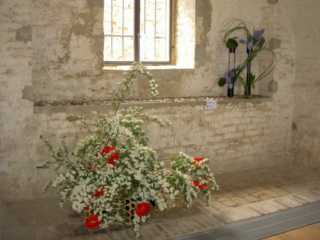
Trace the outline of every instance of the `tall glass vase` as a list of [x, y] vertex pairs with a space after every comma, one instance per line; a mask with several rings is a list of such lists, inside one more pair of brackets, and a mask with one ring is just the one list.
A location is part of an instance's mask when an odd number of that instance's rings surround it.
[[[251, 94], [251, 85], [250, 80], [251, 66], [251, 62], [252, 61], [248, 62], [247, 67], [246, 83], [246, 86], [244, 95], [247, 97], [249, 97]], [[248, 48], [247, 49], [248, 58], [250, 58], [252, 52], [253, 51]]]
[[[231, 60], [232, 58], [233, 60], [233, 68], [231, 69], [235, 70], [236, 53], [236, 48], [229, 48], [229, 52], [228, 65], [228, 73], [230, 73], [230, 69], [232, 65]], [[227, 96], [230, 97], [234, 97], [234, 83], [231, 82], [231, 84], [228, 84], [228, 89]]]

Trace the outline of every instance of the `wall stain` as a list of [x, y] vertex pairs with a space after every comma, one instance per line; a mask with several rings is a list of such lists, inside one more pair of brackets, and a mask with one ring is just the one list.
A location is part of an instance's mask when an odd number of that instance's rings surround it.
[[17, 28], [15, 39], [18, 41], [22, 41], [26, 43], [27, 41], [31, 41], [32, 39], [32, 27], [30, 26], [24, 26], [22, 27], [18, 29]]
[[92, 9], [95, 7], [104, 8], [104, 1], [102, 0], [87, 0], [87, 2], [88, 6]]
[[30, 101], [33, 102], [33, 86], [26, 86], [22, 91], [23, 94], [22, 99], [25, 99]]
[[276, 82], [272, 80], [268, 85], [268, 91], [272, 93], [273, 93], [277, 92], [278, 88], [278, 86], [277, 82]]
[[269, 3], [272, 4], [278, 3], [278, 0], [268, 0]]
[[[200, 19], [197, 17], [201, 17], [203, 20], [203, 32], [199, 42], [196, 46], [196, 54], [195, 58], [196, 66], [203, 66], [207, 60], [206, 55], [207, 57], [206, 47], [208, 42], [208, 38], [207, 35], [211, 28], [211, 23], [212, 5], [210, 1], [206, 0], [201, 0], [203, 1], [196, 1], [196, 14], [197, 18], [195, 19]], [[196, 32], [196, 35], [200, 34]]]
[[298, 129], [297, 126], [298, 125], [294, 122], [292, 122], [292, 130], [295, 131]]
[[273, 38], [269, 41], [269, 45], [270, 49], [275, 49], [280, 48], [281, 44], [281, 40], [279, 39]]

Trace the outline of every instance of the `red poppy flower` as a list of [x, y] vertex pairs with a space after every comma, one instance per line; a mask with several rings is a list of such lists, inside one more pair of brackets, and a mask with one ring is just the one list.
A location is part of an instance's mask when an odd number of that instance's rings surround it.
[[[109, 154], [111, 151], [116, 150], [116, 147], [113, 147], [107, 146], [102, 150], [101, 154], [102, 156], [106, 154]], [[118, 160], [120, 156], [120, 152], [118, 152], [116, 153], [111, 156], [110, 157], [108, 160]]]
[[[202, 162], [200, 161], [204, 160], [204, 158], [194, 158], [194, 162], [191, 164], [194, 165], [197, 163], [195, 162]], [[200, 168], [195, 168], [198, 169], [202, 169]], [[203, 164], [205, 164], [204, 162]]]
[[82, 209], [86, 210], [91, 209], [89, 208], [91, 207], [87, 206]]
[[202, 190], [205, 190], [207, 188], [206, 185], [199, 184], [201, 183], [197, 180], [193, 180], [195, 181], [193, 182], [195, 187], [197, 187]]
[[194, 182], [194, 186], [198, 187], [200, 183], [198, 180], [194, 180], [193, 184]]
[[[199, 169], [197, 170], [202, 169], [200, 167], [196, 167], [196, 169]], [[195, 165], [195, 163], [192, 163], [192, 165]]]
[[206, 181], [211, 182], [212, 180], [213, 179], [207, 178]]
[[99, 222], [98, 217], [98, 216], [96, 213], [95, 215], [91, 215], [86, 219], [85, 226], [88, 228], [95, 228], [99, 227], [102, 221], [100, 220]]
[[88, 170], [92, 170], [94, 168], [89, 166], [87, 168]]
[[109, 160], [108, 159], [107, 164], [115, 165], [115, 162], [113, 160]]
[[137, 204], [136, 208], [135, 213], [140, 216], [144, 216], [148, 214], [151, 209], [151, 207], [149, 203], [143, 202], [138, 204]]
[[103, 195], [104, 193], [104, 189], [102, 186], [101, 190], [97, 190], [94, 192], [96, 193], [91, 196], [93, 197], [99, 197]]

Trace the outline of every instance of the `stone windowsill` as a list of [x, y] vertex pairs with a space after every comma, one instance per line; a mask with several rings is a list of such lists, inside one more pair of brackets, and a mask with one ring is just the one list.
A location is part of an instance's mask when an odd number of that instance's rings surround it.
[[[169, 65], [146, 65], [144, 66], [148, 69], [146, 70], [162, 70], [179, 69], [177, 70], [184, 69], [194, 69], [194, 66], [187, 66]], [[103, 70], [118, 70], [125, 71], [130, 69], [131, 67], [131, 65], [123, 65], [111, 66], [113, 65], [107, 66], [107, 65], [103, 67]]]
[[[137, 107], [141, 107], [145, 109], [153, 109], [163, 107], [169, 107], [190, 106], [194, 107], [197, 106], [201, 106], [205, 107], [207, 101], [216, 100], [218, 105], [227, 105], [225, 104], [237, 105], [245, 103], [260, 104], [270, 100], [271, 98], [259, 96], [254, 96], [250, 99], [246, 99], [242, 97], [237, 97], [232, 98], [222, 97], [206, 97], [186, 98], [164, 99], [159, 99], [135, 100], [127, 101], [121, 104], [120, 108]], [[36, 103], [33, 109], [34, 113], [36, 114], [47, 113], [45, 114], [57, 113], [88, 112], [97, 111], [97, 112], [113, 110], [111, 105], [108, 101], [94, 100], [92, 101], [81, 101], [59, 102], [42, 102]]]

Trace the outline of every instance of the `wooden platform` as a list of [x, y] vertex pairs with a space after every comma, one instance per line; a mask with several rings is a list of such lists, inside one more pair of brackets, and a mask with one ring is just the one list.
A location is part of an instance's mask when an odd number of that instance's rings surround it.
[[297, 229], [281, 234], [266, 238], [263, 240], [319, 240], [320, 238], [320, 222], [304, 227]]

